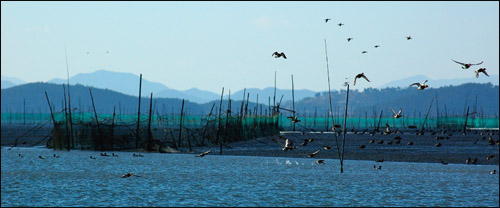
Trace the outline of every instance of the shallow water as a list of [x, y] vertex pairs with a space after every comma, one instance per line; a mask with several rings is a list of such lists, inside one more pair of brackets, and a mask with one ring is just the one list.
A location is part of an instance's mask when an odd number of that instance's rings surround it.
[[[325, 165], [317, 165], [313, 158], [289, 158], [234, 156], [222, 156], [212, 153], [202, 158], [196, 157], [192, 154], [176, 154], [142, 153], [145, 157], [133, 157], [131, 152], [115, 152], [119, 157], [102, 157], [98, 151], [55, 151], [44, 148], [14, 148], [10, 150], [4, 147], [1, 151], [1, 206], [207, 206], [475, 206], [499, 207], [499, 181], [497, 165], [470, 165], [454, 164], [390, 162], [377, 163], [369, 161], [344, 160], [344, 173], [340, 173], [339, 160], [325, 159]], [[129, 171], [141, 177], [120, 178]], [[380, 170], [373, 169], [373, 165], [382, 166]], [[38, 155], [43, 155], [47, 159], [39, 159]], [[53, 158], [54, 152], [61, 157]], [[488, 174], [495, 169], [497, 174]], [[90, 156], [98, 158], [93, 160]]]

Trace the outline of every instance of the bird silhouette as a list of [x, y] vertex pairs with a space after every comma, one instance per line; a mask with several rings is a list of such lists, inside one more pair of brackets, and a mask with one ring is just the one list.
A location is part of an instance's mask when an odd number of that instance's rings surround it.
[[318, 154], [320, 151], [321, 150], [318, 150], [312, 153], [306, 155], [311, 158]]
[[328, 150], [332, 148], [331, 146], [324, 146], [323, 148], [324, 150]]
[[285, 140], [285, 145], [283, 146], [282, 151], [284, 151], [291, 150], [296, 148], [295, 146], [291, 146], [293, 145], [293, 141], [288, 139]]
[[41, 156], [38, 157], [41, 159], [45, 159], [45, 157]]
[[320, 165], [324, 164], [324, 160], [317, 160], [316, 163]]
[[479, 77], [479, 73], [483, 73], [487, 76], [489, 77], [489, 76], [486, 72], [486, 68], [481, 68], [477, 70], [476, 69], [475, 74], [477, 79]]
[[493, 175], [494, 174], [496, 174], [496, 170], [494, 170], [489, 173]]
[[417, 86], [418, 91], [419, 90], [423, 90], [429, 86], [424, 84], [429, 80], [426, 80], [422, 83], [414, 83], [408, 86], [415, 86], [413, 85]]
[[339, 23], [338, 26], [340, 26], [345, 25], [343, 23]]
[[365, 73], [361, 73], [357, 75], [356, 74], [353, 85], [354, 87], [356, 84], [356, 80], [359, 78], [363, 78], [367, 80], [369, 82], [371, 81], [363, 74]]
[[349, 42], [354, 38], [349, 38], [351, 37], [347, 38], [348, 43]]
[[377, 48], [381, 46], [380, 45], [376, 45], [373, 47]]
[[413, 38], [410, 36], [405, 37], [408, 39], [406, 40], [411, 40]]
[[284, 52], [278, 53], [276, 50], [272, 55], [276, 58], [284, 57], [282, 58], [287, 59], [286, 54], [285, 56]]
[[210, 151], [202, 152], [201, 154], [194, 156], [197, 157], [203, 157], [211, 152], [213, 150], [208, 150]]
[[474, 65], [479, 65], [483, 63], [483, 61], [480, 61], [482, 62], [476, 64], [468, 63], [468, 64], [456, 61], [452, 59], [452, 61], [461, 65], [462, 65], [463, 70], [464, 69], [467, 69]]
[[292, 123], [296, 123], [300, 122], [300, 121], [297, 116], [293, 117], [290, 116], [286, 118], [291, 119]]
[[362, 55], [363, 54], [367, 53], [367, 51], [362, 51]]
[[394, 115], [393, 117], [397, 119], [398, 118], [402, 117], [401, 112], [402, 114], [402, 110], [401, 107], [397, 114], [396, 113], [392, 108], [391, 106], [391, 109]]
[[329, 20], [332, 20], [330, 18], [326, 18], [325, 21], [326, 24]]

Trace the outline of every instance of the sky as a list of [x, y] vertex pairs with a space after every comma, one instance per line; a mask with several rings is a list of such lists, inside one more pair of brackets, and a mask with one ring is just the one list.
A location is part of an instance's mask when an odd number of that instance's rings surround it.
[[[481, 2], [309, 2], [138, 2], [9, 2], [1, 1], [1, 75], [18, 78], [28, 82], [47, 81], [54, 78], [67, 79], [65, 55], [66, 47], [70, 77], [80, 73], [90, 73], [102, 69], [143, 75], [143, 79], [164, 84], [168, 87], [179, 90], [194, 88], [220, 93], [222, 87], [236, 91], [246, 88], [264, 88], [273, 86], [275, 70], [277, 75], [277, 88], [291, 89], [291, 77], [293, 73], [294, 89], [328, 90], [327, 64], [325, 50], [325, 39], [327, 44], [328, 62], [332, 89], [344, 89], [343, 82], [347, 80], [352, 83], [355, 75], [364, 72], [371, 82], [359, 81], [350, 88], [361, 89], [381, 86], [391, 81], [418, 75], [424, 75], [432, 79], [448, 79], [474, 77], [474, 70], [483, 66], [490, 75], [499, 75], [499, 1]], [[482, 65], [465, 70], [451, 59], [472, 64], [484, 61]], [[285, 52], [287, 59], [272, 57], [274, 51]], [[347, 37], [354, 38], [348, 43]], [[407, 40], [408, 35], [414, 39]], [[326, 18], [332, 19], [325, 23]]]

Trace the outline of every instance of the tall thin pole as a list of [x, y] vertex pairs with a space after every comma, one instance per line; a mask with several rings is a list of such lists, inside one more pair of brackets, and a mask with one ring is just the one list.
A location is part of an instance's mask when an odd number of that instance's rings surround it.
[[420, 132], [423, 133], [423, 131], [427, 118], [429, 113], [432, 106], [433, 100], [434, 100], [434, 96], [433, 98], [430, 105], [429, 106], [428, 110], [426, 114], [426, 116], [422, 125], [421, 130]]
[[151, 125], [152, 109], [152, 102], [153, 94], [151, 91], [150, 104], [149, 109], [148, 126], [148, 148], [147, 146], [148, 151], [152, 151], [152, 138]]
[[467, 107], [467, 111], [465, 119], [465, 122], [463, 128], [463, 135], [466, 135], [466, 129], [468, 117], [469, 111], [469, 107]]
[[275, 97], [276, 99], [276, 72], [275, 70], [274, 83], [274, 89], [273, 104], [273, 110], [272, 108], [273, 114], [272, 114], [274, 117], [274, 113], [276, 104]]
[[46, 98], [49, 106], [51, 117], [54, 125], [54, 129], [56, 126], [56, 121], [55, 121], [51, 105], [50, 106], [50, 102], [46, 91], [45, 92]]
[[97, 125], [99, 137], [99, 143], [101, 146], [103, 141], [101, 140], [102, 138], [101, 132], [99, 124], [96, 110], [93, 97], [92, 95], [91, 88], [89, 88], [89, 92], [91, 97], [92, 104], [94, 112]]
[[345, 111], [344, 116], [343, 136], [342, 149], [341, 164], [341, 173], [343, 173], [343, 169], [344, 151], [345, 142], [346, 128], [347, 113], [348, 105], [348, 100], [349, 88], [349, 84], [347, 84], [346, 101]]
[[66, 49], [66, 45], [65, 48], [65, 54], [67, 70], [67, 74], [68, 90], [68, 111], [69, 115], [70, 133], [71, 143], [72, 147], [74, 147], [73, 136], [72, 116], [72, 113], [70, 97], [70, 92], [69, 75], [69, 67], [67, 55]]
[[218, 116], [218, 126], [217, 133], [216, 138], [217, 136], [217, 142], [219, 143], [220, 149], [220, 153], [222, 156], [222, 143], [220, 139], [220, 134], [221, 122], [220, 118], [221, 119], [222, 104], [224, 89], [224, 88], [223, 86], [221, 96], [219, 109]]
[[142, 74], [140, 74], [140, 80], [139, 91], [139, 95], [138, 112], [137, 126], [136, 133], [136, 148], [140, 147], [139, 146], [138, 144], [140, 136], [139, 131], [140, 115], [140, 110], [141, 98], [141, 94], [142, 78]]
[[26, 110], [25, 105], [26, 107], [25, 100], [24, 98], [23, 101], [23, 116], [24, 118], [23, 123], [25, 126], [26, 122]]
[[[295, 110], [294, 95], [294, 85], [293, 78], [293, 74], [291, 75], [292, 83], [292, 95], [293, 111], [293, 116], [295, 119]], [[295, 128], [295, 122], [291, 122], [293, 123], [293, 131], [297, 130]]]
[[181, 111], [180, 122], [179, 134], [178, 141], [178, 147], [181, 147], [181, 134], [182, 130], [183, 118], [184, 100], [183, 98], [182, 103]]
[[[332, 127], [334, 125], [334, 121], [332, 105], [331, 92], [330, 84], [329, 67], [328, 62], [327, 47], [327, 43], [326, 38], [324, 39], [325, 43], [325, 51], [327, 68], [327, 72], [328, 82], [329, 92], [330, 110], [330, 111], [328, 116], [329, 118], [331, 114], [332, 123]], [[339, 146], [336, 132], [334, 131], [335, 138], [337, 149], [337, 151], [340, 159], [341, 156], [340, 155], [340, 148]], [[327, 132], [329, 128], [329, 126], [328, 125], [327, 128]], [[334, 128], [331, 129], [334, 130]], [[345, 130], [345, 125], [344, 128]]]
[[67, 108], [66, 98], [65, 85], [63, 84], [64, 101], [64, 105], [65, 119], [65, 127], [66, 127], [65, 129], [66, 135], [65, 135], [67, 139], [67, 150], [70, 151], [70, 138], [68, 134], [69, 134], [68, 121], [68, 115], [67, 110], [68, 106]]

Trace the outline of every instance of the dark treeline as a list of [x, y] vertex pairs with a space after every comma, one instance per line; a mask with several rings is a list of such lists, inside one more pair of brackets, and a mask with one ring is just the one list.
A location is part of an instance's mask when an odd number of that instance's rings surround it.
[[[361, 92], [356, 89], [350, 91], [349, 112], [361, 116], [378, 114], [383, 111], [384, 117], [392, 114], [390, 107], [397, 111], [402, 107], [404, 115], [411, 116], [425, 114], [433, 97], [437, 97], [440, 115], [463, 115], [467, 105], [471, 110], [485, 116], [496, 116], [499, 112], [499, 87], [490, 83], [484, 84], [467, 83], [462, 85], [427, 89], [420, 91], [413, 88], [390, 88], [380, 89], [368, 88]], [[44, 92], [47, 91], [51, 104], [56, 111], [63, 109], [64, 103], [63, 85], [59, 84], [41, 83], [30, 83], [1, 90], [1, 113], [8, 113], [32, 113], [48, 113], [49, 111]], [[138, 105], [137, 96], [131, 96], [106, 89], [91, 88], [93, 95], [97, 112], [101, 114], [112, 114], [115, 107], [117, 114], [136, 114]], [[324, 116], [329, 108], [328, 92], [321, 92], [312, 97], [308, 97], [294, 103], [299, 116], [305, 115], [310, 116]], [[71, 92], [71, 108], [79, 108], [75, 111], [93, 112], [88, 87], [79, 84], [70, 86]], [[182, 100], [170, 98], [156, 98], [153, 93], [153, 102], [154, 114], [179, 114], [182, 106]], [[268, 103], [273, 104], [273, 98], [259, 96], [259, 105], [256, 107], [257, 95], [246, 95], [243, 110], [250, 114], [268, 114], [270, 109]], [[214, 102], [220, 102], [216, 100], [202, 104], [185, 101], [184, 113], [191, 115], [205, 115], [209, 113]], [[332, 91], [332, 102], [334, 114], [342, 112], [345, 104], [345, 90]], [[238, 114], [242, 109], [241, 101], [243, 97], [231, 95], [232, 103], [231, 111]], [[141, 112], [148, 112], [150, 92], [142, 91]], [[281, 104], [281, 108], [292, 109], [292, 102], [288, 101]], [[430, 115], [436, 115], [436, 104], [433, 104]], [[280, 102], [281, 94], [276, 94], [276, 103]], [[223, 100], [222, 106], [227, 107], [227, 100]], [[280, 111], [284, 115], [288, 115], [288, 111]], [[218, 109], [214, 109], [215, 114]]]

